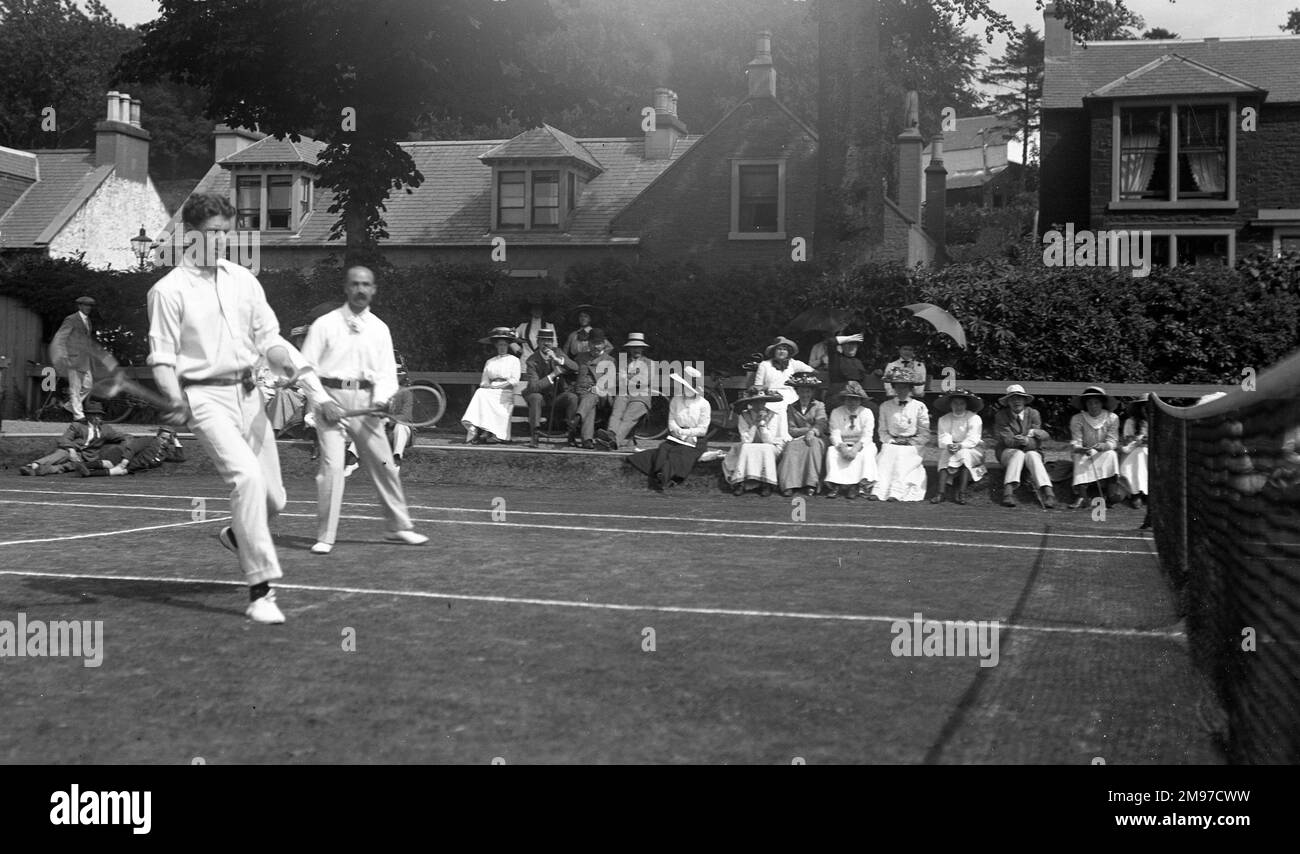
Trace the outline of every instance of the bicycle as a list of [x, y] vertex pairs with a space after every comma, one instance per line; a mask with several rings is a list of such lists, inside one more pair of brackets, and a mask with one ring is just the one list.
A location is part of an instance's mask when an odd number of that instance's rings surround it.
[[[726, 389], [721, 383], [731, 375], [721, 371], [713, 371], [706, 376], [701, 394], [710, 403], [711, 415], [707, 438], [712, 440], [720, 431], [735, 426], [735, 416], [731, 409], [726, 396]], [[671, 398], [657, 391], [652, 397], [649, 411], [637, 424], [633, 431], [636, 438], [651, 441], [664, 439], [669, 433], [668, 418]]]

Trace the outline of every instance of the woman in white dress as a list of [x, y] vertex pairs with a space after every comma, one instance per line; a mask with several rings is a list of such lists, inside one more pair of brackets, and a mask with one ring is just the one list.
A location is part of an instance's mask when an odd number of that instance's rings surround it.
[[1072, 399], [1072, 404], [1081, 411], [1073, 416], [1070, 423], [1071, 447], [1074, 463], [1073, 483], [1077, 499], [1071, 504], [1071, 509], [1082, 509], [1087, 503], [1087, 492], [1090, 484], [1097, 483], [1102, 496], [1107, 498], [1107, 504], [1113, 504], [1113, 497], [1104, 492], [1107, 485], [1112, 485], [1119, 472], [1117, 449], [1119, 445], [1119, 420], [1114, 412], [1119, 402], [1098, 386], [1092, 386]]
[[868, 397], [859, 382], [849, 380], [838, 394], [841, 404], [833, 410], [828, 420], [829, 444], [826, 455], [826, 498], [836, 498], [840, 493], [849, 499], [856, 499], [864, 485], [868, 487], [877, 480], [876, 446], [874, 441], [875, 425], [873, 413], [863, 405]]
[[1126, 420], [1123, 425], [1121, 437], [1119, 475], [1134, 508], [1141, 509], [1146, 501], [1148, 485], [1148, 422], [1146, 409], [1150, 394], [1143, 394], [1128, 404]]
[[767, 497], [778, 482], [777, 460], [781, 451], [790, 440], [785, 412], [778, 413], [768, 405], [779, 401], [778, 395], [765, 393], [757, 388], [752, 388], [732, 405], [741, 412], [737, 425], [741, 440], [739, 444], [733, 446], [722, 462], [723, 471], [732, 488], [733, 495], [740, 496], [753, 484], [758, 484], [758, 495]]
[[931, 499], [931, 503], [940, 503], [945, 500], [949, 480], [955, 483], [955, 504], [966, 505], [968, 487], [971, 481], [979, 481], [987, 473], [983, 459], [982, 420], [978, 414], [983, 409], [983, 401], [976, 395], [964, 389], [958, 389], [943, 395], [935, 405], [935, 411], [939, 414], [937, 443], [939, 451], [938, 467], [939, 473], [938, 493]]
[[874, 500], [903, 501], [924, 501], [927, 484], [927, 476], [920, 450], [928, 443], [930, 435], [930, 413], [923, 403], [912, 398], [916, 375], [912, 371], [897, 368], [885, 373], [883, 381], [891, 384], [896, 396], [889, 399], [880, 405], [878, 431], [881, 448], [877, 458], [878, 479], [869, 499]]
[[681, 376], [673, 372], [669, 375], [674, 384], [674, 392], [669, 409], [669, 435], [657, 448], [642, 450], [628, 457], [627, 462], [649, 477], [652, 488], [660, 493], [683, 484], [699, 459], [708, 449], [708, 434], [712, 420], [712, 410], [707, 400], [697, 390], [703, 382], [703, 374], [694, 367], [686, 366]]
[[795, 373], [807, 373], [813, 370], [809, 365], [793, 358], [800, 350], [794, 341], [779, 335], [776, 340], [765, 349], [765, 360], [759, 364], [756, 370], [753, 386], [769, 395], [776, 395], [778, 399], [770, 404], [769, 408], [779, 414], [783, 421], [786, 417], [787, 407], [797, 399], [797, 391], [787, 383]]
[[462, 419], [462, 425], [467, 428], [466, 443], [479, 444], [503, 440], [510, 441], [510, 419], [517, 387], [521, 381], [522, 367], [518, 358], [509, 352], [510, 345], [518, 343], [512, 330], [507, 327], [497, 327], [479, 343], [493, 343], [497, 353], [486, 362], [480, 383]]

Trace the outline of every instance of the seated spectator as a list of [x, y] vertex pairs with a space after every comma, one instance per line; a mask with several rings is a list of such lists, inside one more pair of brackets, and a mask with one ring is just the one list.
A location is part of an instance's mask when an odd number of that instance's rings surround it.
[[829, 432], [828, 419], [825, 404], [815, 399], [816, 391], [823, 385], [817, 373], [796, 373], [787, 383], [796, 390], [799, 399], [787, 408], [787, 429], [790, 439], [780, 457], [778, 468], [778, 482], [782, 496], [789, 497], [798, 489], [804, 489], [808, 495], [816, 495], [820, 488], [825, 464], [826, 438]]
[[[927, 387], [927, 373], [925, 364], [917, 358], [917, 347], [922, 341], [921, 336], [911, 333], [904, 333], [897, 337], [899, 355], [897, 359], [888, 363], [883, 373], [887, 375], [894, 371], [906, 371], [915, 378], [911, 397], [918, 401], [925, 398]], [[887, 396], [897, 397], [897, 392], [886, 376], [884, 380], [884, 389]]]
[[625, 371], [620, 372], [608, 428], [597, 431], [596, 445], [604, 450], [614, 451], [635, 443], [628, 440], [637, 422], [649, 412], [654, 379], [655, 364], [645, 355], [649, 347], [643, 333], [629, 333], [624, 349], [627, 353]]
[[514, 331], [516, 343], [511, 346], [511, 352], [519, 358], [522, 364], [526, 364], [531, 355], [538, 349], [540, 338], [544, 330], [549, 329], [554, 333], [554, 326], [544, 320], [544, 315], [552, 310], [549, 300], [539, 297], [534, 297], [520, 304], [521, 313], [529, 314], [529, 319], [521, 323]]
[[1113, 495], [1102, 491], [1107, 486], [1112, 486], [1118, 474], [1119, 423], [1114, 411], [1118, 406], [1118, 401], [1098, 386], [1092, 386], [1072, 399], [1072, 404], [1080, 411], [1071, 418], [1071, 452], [1074, 458], [1073, 486], [1077, 497], [1070, 508], [1079, 509], [1086, 505], [1089, 484], [1096, 483], [1108, 505], [1114, 504]]
[[[157, 467], [164, 462], [179, 462], [184, 460], [184, 453], [175, 431], [164, 426], [153, 436], [134, 436], [126, 442], [105, 446], [101, 460], [101, 467], [90, 468], [80, 473], [84, 477], [122, 476]], [[109, 464], [109, 468], [102, 467]]]
[[561, 380], [566, 370], [577, 370], [577, 364], [561, 352], [558, 345], [558, 336], [553, 326], [547, 325], [537, 336], [537, 348], [524, 363], [523, 380], [525, 384], [524, 397], [529, 406], [530, 447], [536, 448], [540, 446], [539, 429], [543, 405], [548, 404], [554, 413], [560, 392]]
[[466, 443], [481, 444], [488, 442], [494, 443], [510, 437], [510, 419], [517, 387], [521, 382], [522, 367], [518, 358], [509, 353], [509, 346], [517, 340], [509, 327], [498, 327], [479, 342], [495, 346], [496, 354], [487, 360], [480, 383], [462, 419], [462, 425], [467, 428]]
[[794, 341], [779, 335], [776, 340], [765, 349], [765, 359], [756, 368], [752, 385], [767, 394], [776, 396], [777, 400], [772, 402], [770, 409], [779, 414], [784, 422], [787, 406], [797, 398], [795, 390], [786, 384], [793, 374], [812, 372], [812, 367], [793, 358], [800, 350]]
[[596, 307], [588, 304], [583, 304], [572, 309], [569, 316], [576, 318], [577, 327], [568, 337], [563, 348], [563, 353], [580, 364], [584, 360], [589, 350], [589, 343], [592, 337], [598, 333], [601, 338], [605, 338], [603, 330], [593, 326], [593, 322], [596, 316]]
[[577, 398], [576, 414], [569, 421], [568, 445], [590, 450], [594, 448], [594, 434], [601, 404], [607, 404], [613, 399], [616, 383], [617, 364], [610, 356], [611, 345], [600, 330], [595, 330], [587, 341], [588, 349], [579, 363], [579, 373], [574, 392]]
[[[826, 342], [828, 349], [828, 386], [827, 405], [831, 410], [839, 405], [838, 394], [849, 381], [856, 382], [865, 389], [873, 377], [857, 354], [864, 336], [860, 332], [854, 335], [829, 337]], [[869, 399], [863, 403], [873, 410], [874, 417], [874, 408]]]
[[1012, 384], [998, 401], [1004, 407], [995, 414], [994, 429], [996, 440], [995, 451], [1004, 468], [1003, 507], [1017, 507], [1014, 493], [1020, 482], [1023, 470], [1027, 467], [1033, 480], [1033, 487], [1039, 491], [1042, 502], [1047, 509], [1055, 507], [1055, 497], [1041, 452], [1042, 443], [1051, 437], [1042, 427], [1041, 415], [1028, 405], [1035, 399], [1021, 385]]
[[766, 393], [758, 388], [751, 388], [732, 405], [741, 412], [737, 425], [741, 441], [733, 447], [722, 462], [723, 471], [732, 487], [733, 495], [739, 496], [756, 483], [759, 496], [767, 497], [778, 482], [777, 457], [790, 439], [784, 411], [779, 413], [768, 405], [782, 400], [778, 395]]
[[1143, 394], [1129, 403], [1126, 411], [1127, 417], [1123, 425], [1121, 436], [1119, 474], [1120, 482], [1133, 507], [1140, 510], [1146, 501], [1148, 485], [1148, 429], [1147, 408], [1150, 394]]
[[101, 468], [110, 469], [118, 459], [110, 461], [102, 458], [106, 447], [125, 442], [132, 437], [112, 426], [102, 424], [103, 408], [99, 401], [89, 400], [83, 407], [85, 420], [71, 422], [57, 442], [57, 449], [20, 468], [20, 474], [42, 476], [64, 473], [75, 473], [85, 475], [93, 470]]
[[832, 499], [842, 494], [849, 499], [856, 499], [864, 488], [870, 488], [877, 479], [877, 456], [874, 438], [875, 424], [873, 413], [865, 407], [866, 394], [859, 383], [849, 381], [838, 395], [842, 403], [832, 411], [828, 419], [829, 446], [826, 453], [825, 478], [826, 497]]
[[698, 391], [696, 385], [702, 381], [701, 371], [686, 365], [682, 375], [669, 374], [675, 388], [669, 407], [669, 435], [657, 448], [644, 450], [627, 457], [628, 463], [648, 476], [653, 488], [660, 492], [673, 488], [683, 483], [700, 457], [707, 449], [707, 434], [713, 417], [709, 403]]
[[941, 414], [938, 423], [938, 463], [939, 481], [937, 494], [931, 499], [931, 504], [944, 502], [949, 481], [955, 482], [955, 504], [964, 505], [967, 500], [967, 488], [972, 480], [978, 482], [987, 472], [983, 463], [983, 423], [978, 413], [983, 409], [983, 400], [965, 389], [958, 389], [941, 396], [934, 409]]
[[869, 498], [873, 500], [908, 501], [920, 501], [924, 500], [927, 484], [927, 476], [920, 450], [928, 443], [930, 435], [930, 413], [923, 403], [912, 398], [912, 392], [917, 382], [917, 374], [902, 368], [895, 368], [884, 375], [884, 381], [894, 389], [896, 396], [885, 401], [880, 407], [878, 431], [881, 448], [877, 458], [878, 479]]

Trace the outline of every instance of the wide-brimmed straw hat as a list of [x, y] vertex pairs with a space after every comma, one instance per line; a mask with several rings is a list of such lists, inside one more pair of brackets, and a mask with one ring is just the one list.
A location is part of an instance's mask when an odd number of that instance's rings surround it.
[[733, 409], [740, 409], [747, 408], [749, 404], [760, 401], [765, 403], [781, 401], [783, 399], [780, 395], [769, 393], [756, 387], [752, 387], [746, 391], [744, 395], [735, 401], [732, 405]]
[[505, 340], [511, 343], [516, 343], [518, 340], [513, 330], [508, 327], [501, 326], [492, 329], [489, 335], [479, 340], [479, 343], [488, 344], [496, 340]]
[[600, 307], [593, 305], [584, 303], [576, 306], [569, 310], [568, 317], [576, 321], [577, 315], [583, 312], [588, 313], [591, 318], [593, 328], [599, 319]]
[[967, 411], [978, 414], [984, 407], [983, 400], [969, 390], [963, 389], [956, 389], [941, 396], [935, 404], [935, 411], [943, 413], [949, 412], [951, 401], [956, 398], [961, 398], [967, 400]]
[[764, 352], [765, 358], [770, 359], [775, 348], [782, 346], [786, 347], [790, 352], [791, 359], [799, 353], [799, 347], [797, 343], [783, 336], [778, 336], [771, 344], [766, 347]]
[[1017, 384], [1013, 384], [1007, 387], [1006, 394], [999, 398], [998, 403], [1006, 405], [1012, 397], [1022, 397], [1026, 399], [1026, 403], [1032, 403], [1035, 398], [1033, 395], [1027, 393], [1022, 385]]
[[1109, 411], [1115, 411], [1119, 406], [1119, 402], [1114, 396], [1108, 395], [1102, 387], [1098, 386], [1089, 386], [1082, 393], [1071, 398], [1071, 405], [1081, 411], [1085, 409], [1084, 401], [1088, 398], [1093, 397], [1100, 397], [1103, 401], [1103, 408]]
[[648, 349], [650, 346], [646, 340], [644, 334], [634, 332], [628, 334], [628, 339], [623, 345], [623, 349], [632, 348], [644, 348]]
[[684, 377], [674, 372], [669, 375], [670, 379], [691, 390], [698, 392], [694, 382], [700, 381], [703, 376], [702, 372], [695, 368], [688, 365], [683, 368]]
[[793, 374], [787, 381], [785, 385], [796, 388], [804, 387], [815, 388], [824, 385], [824, 384], [816, 372], [800, 372]]
[[905, 368], [896, 366], [892, 368], [882, 376], [882, 381], [886, 383], [912, 386], [920, 384], [919, 378], [916, 373]]
[[836, 396], [841, 401], [847, 398], [859, 399], [864, 401], [869, 399], [867, 394], [861, 385], [856, 381], [848, 381], [844, 387]]
[[540, 328], [537, 336], [539, 344], [544, 342], [549, 342], [558, 347], [559, 339], [558, 333], [553, 324], [545, 323]]

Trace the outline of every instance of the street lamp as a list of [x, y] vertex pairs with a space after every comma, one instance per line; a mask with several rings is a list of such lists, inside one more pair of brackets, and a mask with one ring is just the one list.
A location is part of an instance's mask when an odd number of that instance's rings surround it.
[[132, 249], [137, 259], [140, 269], [146, 269], [146, 262], [151, 252], [153, 246], [153, 242], [147, 235], [144, 227], [142, 225], [137, 236], [132, 237], [130, 241]]

